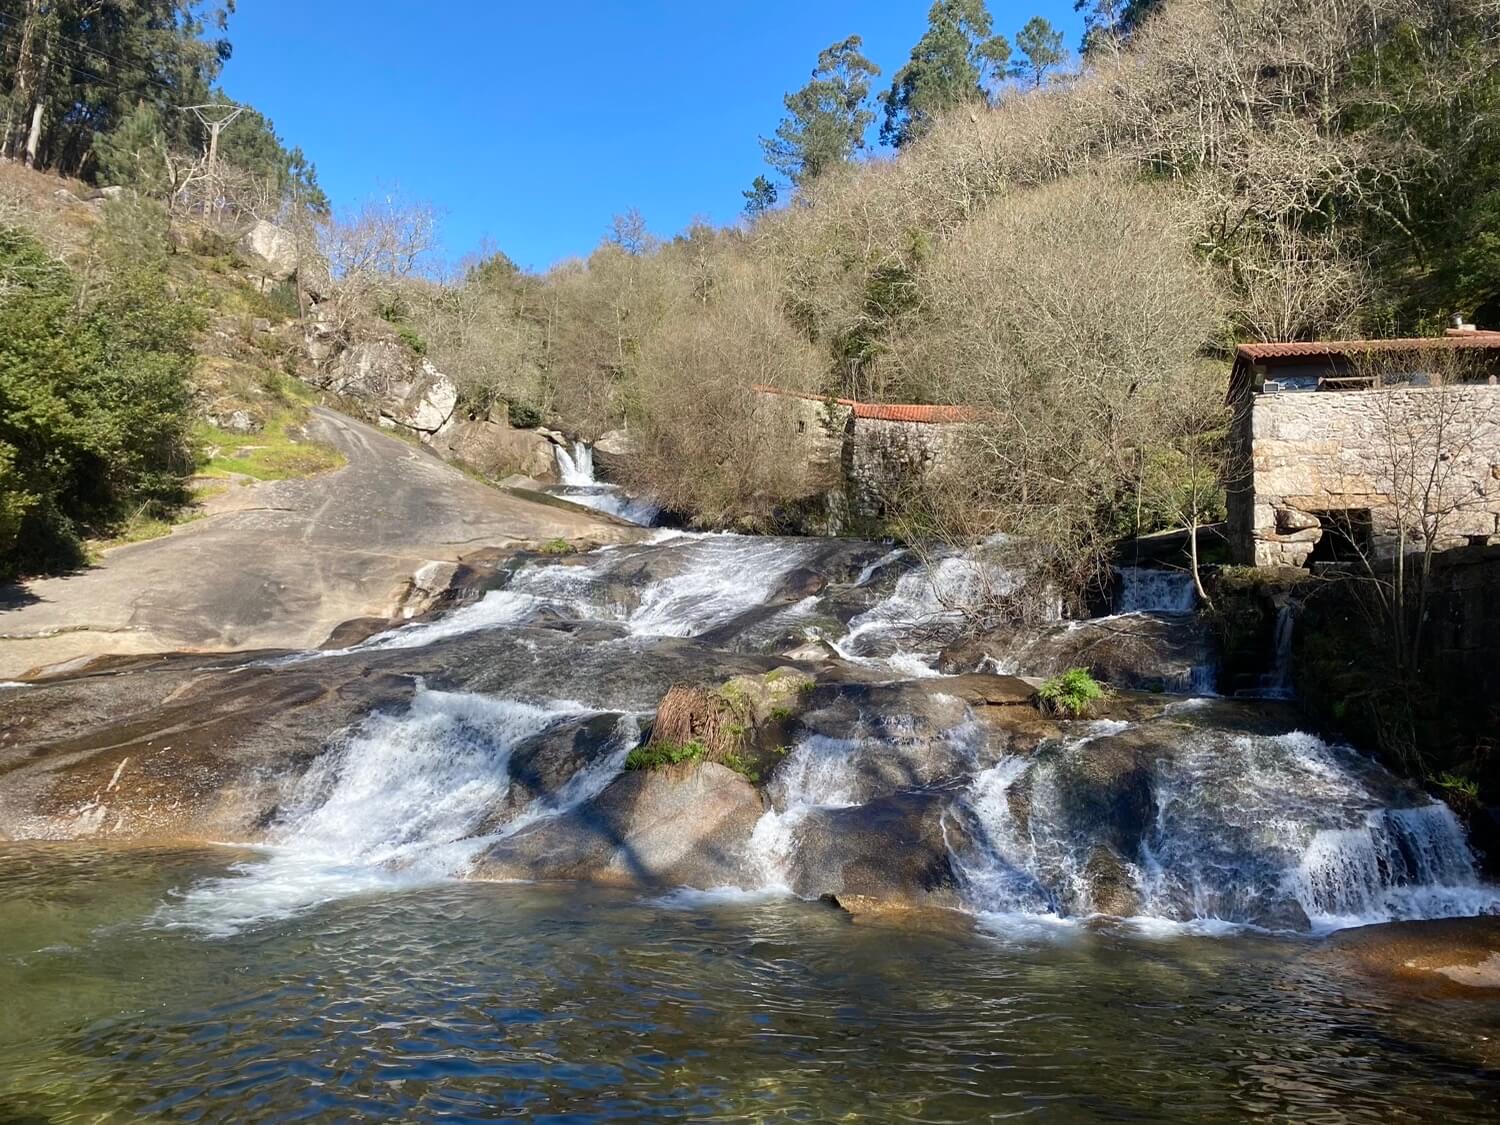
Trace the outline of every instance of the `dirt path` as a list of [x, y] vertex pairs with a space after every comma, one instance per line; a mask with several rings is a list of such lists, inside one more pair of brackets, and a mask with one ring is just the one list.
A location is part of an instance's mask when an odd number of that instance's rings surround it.
[[313, 436], [343, 451], [348, 466], [313, 478], [237, 486], [210, 506], [212, 514], [159, 539], [112, 549], [100, 565], [75, 575], [0, 588], [0, 679], [16, 678], [77, 657], [183, 650], [221, 651], [318, 645], [339, 623], [358, 617], [391, 615], [413, 572], [431, 560], [451, 561], [486, 548], [561, 538], [617, 541], [632, 535], [628, 529], [514, 497], [473, 480], [424, 451], [321, 407], [310, 424]]

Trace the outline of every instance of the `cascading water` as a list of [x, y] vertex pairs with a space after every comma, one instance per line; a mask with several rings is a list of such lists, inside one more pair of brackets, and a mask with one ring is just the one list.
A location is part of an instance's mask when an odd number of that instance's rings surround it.
[[589, 716], [589, 710], [568, 702], [539, 706], [471, 694], [435, 691], [419, 687], [408, 710], [399, 714], [373, 713], [338, 746], [328, 749], [296, 783], [269, 834], [265, 857], [239, 865], [235, 876], [200, 883], [158, 914], [159, 924], [194, 928], [210, 934], [229, 934], [261, 921], [292, 915], [333, 898], [384, 888], [417, 885], [459, 876], [486, 845], [541, 818], [558, 815], [597, 795], [619, 772], [639, 733], [633, 717], [621, 715], [611, 742], [556, 791], [518, 802], [513, 792], [511, 757], [526, 743], [559, 724]]
[[[959, 634], [970, 614], [996, 598], [1014, 591], [1019, 577], [1001, 561], [980, 554], [950, 555], [902, 573], [891, 594], [867, 611], [852, 619], [844, 636], [832, 644], [841, 657], [857, 663], [878, 663], [905, 674], [919, 677], [937, 674], [932, 666], [942, 645]], [[898, 557], [894, 551], [861, 575], [857, 585], [864, 585], [882, 565], [888, 565]], [[926, 651], [913, 651], [914, 644]]]
[[565, 485], [585, 487], [597, 484], [594, 468], [592, 447], [580, 441], [574, 443], [571, 451], [559, 445], [555, 447], [555, 454], [559, 472], [560, 482]]
[[[806, 712], [790, 735], [792, 748], [766, 780], [766, 810], [734, 847], [747, 861], [735, 884], [742, 892], [784, 893], [827, 885], [821, 859], [841, 831], [863, 832], [860, 810], [872, 805], [870, 830], [922, 802], [935, 810], [965, 908], [995, 925], [1060, 924], [1105, 910], [1168, 925], [1260, 927], [1319, 932], [1367, 922], [1500, 911], [1500, 889], [1481, 883], [1454, 815], [1360, 757], [1303, 734], [1262, 735], [1215, 724], [1243, 722], [1246, 705], [1194, 699], [1168, 703], [1154, 719], [1065, 724], [1065, 734], [1025, 754], [1010, 752], [958, 698], [864, 674], [846, 703]], [[239, 877], [200, 885], [162, 914], [163, 923], [226, 933], [262, 918], [295, 913], [335, 895], [461, 875], [489, 842], [592, 799], [615, 777], [638, 734], [626, 718], [609, 746], [541, 796], [517, 787], [511, 759], [551, 728], [600, 714], [586, 702], [540, 706], [458, 693], [419, 691], [406, 713], [372, 715], [310, 771], [282, 805], [266, 858], [244, 866]], [[853, 616], [837, 648], [848, 661], [908, 678], [933, 676], [927, 647], [962, 630], [966, 608], [1014, 580], [998, 561], [955, 555], [896, 574], [903, 552], [859, 547], [843, 555], [839, 590], [807, 580], [823, 549], [815, 541], [659, 532], [650, 541], [569, 560], [532, 560], [515, 569], [506, 588], [431, 622], [407, 626], [345, 651], [414, 648], [478, 631], [559, 621], [608, 623], [591, 645], [604, 675], [616, 646], [624, 660], [654, 637], [731, 638], [765, 620], [764, 611], [795, 612], [843, 597], [867, 609]], [[1127, 617], [1182, 617], [1187, 600], [1182, 578], [1125, 578]], [[890, 592], [871, 606], [875, 582]]]
[[[1029, 759], [1007, 758], [975, 778], [956, 811], [972, 820], [974, 844], [954, 857], [971, 906], [981, 915], [1040, 914], [1085, 915], [1097, 909], [1091, 872], [1103, 847], [1124, 847], [1130, 854], [1105, 856], [1132, 886], [1141, 918], [1196, 925], [1249, 925], [1316, 932], [1406, 918], [1458, 916], [1500, 910], [1500, 888], [1481, 884], [1460, 827], [1448, 807], [1409, 793], [1410, 807], [1392, 807], [1399, 794], [1379, 792], [1380, 779], [1371, 765], [1310, 735], [1228, 736], [1212, 731], [1189, 734], [1173, 751], [1151, 759], [1149, 785], [1155, 818], [1135, 825], [1129, 809], [1131, 785], [1122, 786], [1121, 810], [1100, 812], [1094, 798], [1081, 795], [1078, 778], [1087, 775], [1091, 741], [1122, 731], [1123, 727], [1095, 727]], [[1080, 808], [1106, 824], [1081, 820]]]
[[1147, 613], [1168, 614], [1190, 614], [1196, 608], [1197, 598], [1192, 576], [1185, 572], [1161, 568], [1121, 567], [1116, 569], [1117, 582], [1114, 609], [1115, 614]]
[[559, 445], [554, 450], [561, 484], [547, 491], [570, 501], [617, 517], [642, 526], [654, 526], [661, 513], [661, 506], [651, 501], [628, 496], [616, 486], [599, 482], [595, 476], [593, 447], [579, 441], [574, 443], [571, 451]]
[[1288, 699], [1292, 697], [1291, 660], [1296, 614], [1296, 608], [1289, 600], [1278, 606], [1273, 638], [1272, 670], [1262, 678], [1259, 694], [1264, 698], [1279, 699]]

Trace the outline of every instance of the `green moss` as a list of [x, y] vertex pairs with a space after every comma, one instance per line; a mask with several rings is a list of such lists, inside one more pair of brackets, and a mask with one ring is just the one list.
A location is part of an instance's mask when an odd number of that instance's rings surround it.
[[577, 552], [575, 545], [561, 538], [555, 538], [540, 545], [537, 549], [538, 553], [551, 556], [564, 556], [571, 555]]

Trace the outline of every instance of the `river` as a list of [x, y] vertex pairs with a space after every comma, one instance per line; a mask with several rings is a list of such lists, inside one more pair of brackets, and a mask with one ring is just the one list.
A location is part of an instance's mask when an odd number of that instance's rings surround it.
[[[1046, 672], [1084, 647], [1192, 628], [1190, 592], [1169, 575], [1127, 573], [1116, 615], [1093, 622], [1051, 622], [983, 655], [964, 647], [966, 609], [1014, 580], [1003, 543], [923, 559], [890, 544], [653, 532], [641, 543], [567, 558], [521, 557], [448, 612], [343, 647], [305, 652], [141, 661], [0, 693], [9, 721], [0, 752], [0, 953], [0, 1120], [96, 1120], [130, 1112], [163, 1119], [538, 1117], [563, 1120], [875, 1117], [939, 1122], [1038, 1112], [1062, 1120], [1237, 1120], [1257, 1112], [1294, 1120], [1486, 1119], [1500, 1091], [1500, 1012], [1465, 995], [1410, 997], [1356, 973], [1325, 936], [1370, 923], [1500, 912], [1452, 811], [1355, 752], [1299, 730], [1284, 701], [1213, 699], [1197, 648], [1090, 720], [1046, 720], [996, 671]], [[754, 785], [719, 765], [658, 774], [624, 768], [670, 684], [795, 677], [774, 763]], [[898, 905], [900, 922], [818, 900]]]

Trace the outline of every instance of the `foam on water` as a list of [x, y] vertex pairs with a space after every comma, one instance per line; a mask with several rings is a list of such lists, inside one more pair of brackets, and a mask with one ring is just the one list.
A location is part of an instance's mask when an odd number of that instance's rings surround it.
[[[981, 609], [995, 597], [1011, 591], [1018, 585], [1016, 575], [1002, 564], [978, 555], [950, 555], [902, 573], [890, 595], [849, 622], [846, 633], [832, 645], [841, 657], [855, 663], [882, 664], [910, 676], [928, 676], [937, 674], [932, 666], [937, 654], [930, 650], [953, 638], [972, 613]], [[895, 561], [900, 553], [894, 552], [872, 565], [877, 568]], [[862, 574], [860, 584], [869, 580]]]
[[[376, 890], [421, 885], [460, 876], [488, 844], [544, 817], [555, 816], [595, 796], [619, 773], [639, 734], [632, 717], [623, 717], [610, 751], [574, 775], [560, 790], [511, 809], [509, 761], [515, 748], [561, 721], [594, 713], [572, 702], [539, 706], [469, 694], [419, 689], [407, 711], [399, 714], [375, 713], [319, 758], [289, 794], [261, 859], [239, 865], [234, 876], [201, 882], [157, 913], [156, 923], [223, 936], [267, 920], [294, 915], [330, 899]], [[497, 826], [495, 817], [510, 812]]]

